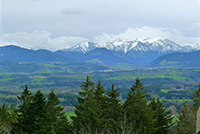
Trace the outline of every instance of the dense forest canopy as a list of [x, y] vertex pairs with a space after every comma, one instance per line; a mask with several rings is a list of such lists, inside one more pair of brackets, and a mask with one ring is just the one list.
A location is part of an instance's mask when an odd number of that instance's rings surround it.
[[182, 134], [195, 133], [196, 129], [196, 113], [200, 104], [200, 85], [193, 95], [193, 103], [186, 103], [181, 109], [179, 115], [175, 117], [171, 111], [163, 107], [163, 102], [158, 98], [150, 97], [143, 84], [139, 78], [136, 79], [129, 90], [127, 98], [128, 99], [122, 100], [118, 91], [112, 83], [111, 87], [109, 91], [106, 91], [100, 80], [95, 84], [91, 78], [88, 75], [86, 79], [81, 85], [81, 90], [77, 96], [78, 103], [75, 106], [75, 116], [71, 117], [71, 120], [68, 119], [63, 111], [64, 107], [60, 106], [60, 101], [56, 93], [52, 90], [46, 97], [40, 89], [34, 93], [29, 90], [27, 84], [21, 94], [17, 97], [20, 103], [16, 109], [12, 106], [8, 109], [4, 103], [0, 110], [0, 121], [1, 133], [12, 133], [20, 134], [24, 133], [53, 134], [71, 133], [76, 134], [92, 134], [96, 133], [98, 134], [102, 133], [113, 134], [123, 133], [138, 134], [160, 134], [175, 133]]

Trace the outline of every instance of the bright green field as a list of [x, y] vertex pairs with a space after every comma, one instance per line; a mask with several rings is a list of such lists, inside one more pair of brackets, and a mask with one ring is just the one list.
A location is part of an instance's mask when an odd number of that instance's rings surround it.
[[108, 78], [105, 80], [123, 80], [136, 79], [138, 76], [140, 79], [147, 78], [147, 75], [134, 75], [130, 74], [128, 75], [120, 75], [113, 77]]
[[179, 121], [179, 118], [178, 117], [174, 117], [172, 120], [172, 123], [175, 123]]
[[84, 75], [74, 75], [76, 76], [72, 76], [68, 78], [75, 79], [84, 79], [82, 80], [86, 79], [86, 76]]
[[161, 89], [161, 92], [168, 93], [169, 90], [163, 89]]
[[6, 75], [11, 75], [11, 73], [7, 72], [1, 72], [0, 75], [3, 75], [1, 76]]
[[72, 122], [71, 116], [72, 117], [77, 115], [73, 112], [66, 112], [65, 115], [66, 115], [69, 122]]
[[113, 77], [108, 78], [105, 80], [125, 80], [134, 79], [138, 77], [141, 79], [148, 78], [164, 78], [179, 79], [181, 80], [190, 79], [181, 75], [183, 75], [183, 72], [178, 72], [174, 71], [172, 72], [162, 73], [148, 74], [149, 75], [145, 74], [140, 75], [142, 74], [134, 74], [120, 75]]
[[153, 78], [167, 78], [178, 79], [185, 80], [183, 79], [188, 79], [188, 78], [181, 75], [184, 73], [180, 72], [171, 72], [167, 73], [160, 73], [150, 77]]
[[5, 79], [1, 79], [0, 81], [9, 81], [14, 79], [12, 78], [3, 78]]
[[[174, 102], [178, 102], [182, 103], [187, 102], [192, 102], [192, 99], [173, 99]], [[162, 101], [166, 101], [171, 102], [173, 100], [169, 99], [161, 99]]]

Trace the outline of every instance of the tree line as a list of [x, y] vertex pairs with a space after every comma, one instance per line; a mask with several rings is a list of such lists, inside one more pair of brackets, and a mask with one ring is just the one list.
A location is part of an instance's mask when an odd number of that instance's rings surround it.
[[196, 132], [196, 113], [200, 104], [200, 86], [193, 96], [193, 104], [185, 104], [182, 109], [180, 114], [176, 122], [172, 121], [174, 117], [171, 112], [166, 110], [163, 106], [163, 103], [157, 98], [149, 98], [148, 92], [144, 90], [144, 86], [141, 82], [139, 78], [137, 78], [131, 88], [125, 101], [120, 100], [120, 95], [116, 88], [112, 84], [110, 91], [106, 91], [100, 80], [95, 84], [88, 75], [85, 81], [81, 85], [81, 90], [77, 98], [78, 102], [75, 106], [75, 112], [76, 116], [72, 117], [72, 122], [68, 121], [62, 107], [60, 106], [60, 102], [57, 95], [52, 90], [46, 98], [43, 93], [39, 90], [33, 95], [26, 84], [21, 95], [17, 97], [21, 102], [21, 103], [16, 110], [13, 106], [11, 110], [6, 109], [5, 103], [0, 109], [0, 133], [11, 134], [9, 133], [16, 134], [165, 134], [169, 133], [186, 134], [192, 134]]

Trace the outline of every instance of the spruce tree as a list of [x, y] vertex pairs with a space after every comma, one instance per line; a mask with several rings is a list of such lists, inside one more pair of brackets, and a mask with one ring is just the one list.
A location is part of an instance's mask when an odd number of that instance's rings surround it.
[[17, 115], [15, 109], [12, 108], [11, 111], [7, 111], [9, 110], [7, 109], [5, 103], [3, 103], [2, 109], [0, 106], [0, 133], [3, 134], [10, 134], [11, 131], [13, 126], [12, 125], [12, 124], [17, 122]]
[[152, 98], [151, 100], [151, 104], [150, 102], [149, 106], [154, 113], [154, 119], [156, 119], [156, 123], [155, 121], [154, 126], [156, 128], [156, 132], [153, 133], [156, 134], [167, 134], [168, 129], [172, 124], [172, 117], [173, 119], [171, 111], [166, 111], [166, 110], [163, 106], [163, 104], [158, 98], [156, 102], [155, 98]]
[[37, 133], [50, 134], [55, 134], [59, 133], [60, 134], [64, 134], [69, 133], [69, 124], [66, 117], [64, 112], [63, 111], [64, 108], [59, 105], [60, 102], [58, 98], [54, 92], [52, 90], [49, 94], [47, 103], [45, 109], [46, 107], [46, 113], [44, 117], [42, 119], [41, 117], [40, 126], [41, 126], [40, 130], [37, 131]]
[[180, 115], [178, 117], [179, 120], [177, 124], [177, 134], [195, 134], [196, 130], [196, 126], [195, 128], [196, 123], [195, 119], [195, 115], [193, 110], [194, 110], [192, 105], [188, 103], [186, 103], [186, 105], [185, 103], [183, 107], [182, 107]]
[[96, 100], [94, 97], [95, 84], [91, 79], [89, 76], [87, 76], [86, 81], [82, 83], [81, 87], [82, 91], [80, 92], [79, 93], [79, 97], [77, 98], [79, 103], [80, 104], [75, 105], [76, 109], [75, 110], [76, 117], [74, 117], [73, 122], [74, 131], [76, 131], [76, 133], [85, 133], [85, 132], [89, 133], [100, 126], [98, 126], [98, 120], [97, 122], [96, 118], [98, 115], [97, 110], [98, 105]]
[[43, 93], [39, 90], [32, 96], [30, 91], [29, 91], [27, 86], [25, 86], [25, 88], [23, 91], [21, 96], [18, 96], [18, 99], [22, 101], [22, 103], [19, 107], [18, 113], [19, 111], [18, 121], [14, 126], [13, 132], [16, 133], [27, 133], [31, 134], [35, 133], [42, 128], [41, 124], [42, 118], [44, 118], [47, 112], [46, 108], [45, 110], [46, 102], [46, 101]]
[[30, 126], [32, 126], [31, 117], [29, 115], [30, 107], [29, 107], [33, 97], [31, 94], [30, 90], [28, 90], [28, 86], [26, 84], [25, 87], [23, 90], [22, 94], [19, 96], [17, 96], [19, 100], [20, 100], [22, 104], [20, 106], [19, 104], [19, 109], [17, 111], [19, 114], [17, 119], [17, 123], [14, 123], [14, 125], [13, 132], [18, 133], [29, 133], [31, 134], [32, 132], [32, 130]]
[[28, 86], [26, 85], [25, 84], [25, 88], [24, 88], [21, 96], [17, 96], [17, 98], [24, 104], [18, 107], [22, 107], [28, 104], [29, 104], [30, 100], [32, 97], [30, 90], [28, 90]]
[[95, 121], [96, 119], [96, 124], [98, 127], [98, 128], [102, 130], [103, 129], [107, 130], [105, 129], [107, 129], [105, 116], [107, 115], [106, 110], [106, 104], [107, 96], [105, 96], [106, 91], [101, 83], [101, 81], [99, 80], [95, 87], [94, 95], [94, 99], [97, 103], [96, 107], [92, 107], [96, 109], [93, 110], [96, 111], [97, 115]]
[[193, 105], [194, 109], [193, 107], [193, 113], [195, 116], [196, 126], [196, 130], [199, 131], [200, 130], [199, 123], [199, 118], [198, 120], [199, 116], [200, 115], [196, 115], [199, 114], [200, 104], [200, 84], [197, 90], [195, 90], [195, 93], [193, 95]]
[[200, 105], [200, 84], [197, 90], [196, 89], [194, 95], [193, 93], [193, 97], [194, 107], [196, 111], [197, 111]]
[[101, 85], [101, 81], [99, 80], [95, 88], [94, 97], [97, 101], [99, 103], [97, 104], [103, 105], [103, 104], [105, 100], [104, 98], [106, 97], [104, 95], [106, 91], [105, 90], [102, 84]]
[[155, 130], [153, 127], [155, 121], [153, 118], [153, 113], [147, 104], [148, 102], [148, 100], [146, 100], [146, 96], [147, 98], [148, 96], [146, 91], [142, 91], [144, 90], [144, 86], [143, 85], [140, 81], [139, 78], [137, 78], [134, 85], [132, 85], [131, 90], [128, 94], [128, 97], [124, 104], [124, 110], [127, 120], [128, 123], [132, 125], [133, 132], [142, 134], [146, 134], [155, 132]]
[[28, 115], [30, 119], [31, 124], [30, 124], [29, 128], [31, 131], [31, 133], [38, 133], [36, 132], [42, 128], [44, 127], [42, 126], [41, 125], [43, 120], [41, 119], [45, 118], [46, 113], [47, 115], [46, 103], [46, 99], [43, 93], [39, 90], [34, 94], [34, 95], [32, 99], [32, 101], [29, 106], [29, 110], [28, 108], [29, 115]]
[[114, 133], [120, 132], [119, 131], [119, 125], [122, 120], [123, 116], [122, 110], [122, 106], [120, 102], [120, 100], [118, 100], [119, 95], [121, 95], [117, 92], [117, 88], [116, 90], [113, 83], [111, 89], [111, 91], [110, 92], [106, 92], [107, 96], [108, 96], [106, 102], [105, 110], [106, 114], [105, 113], [106, 124], [105, 124], [108, 129]]

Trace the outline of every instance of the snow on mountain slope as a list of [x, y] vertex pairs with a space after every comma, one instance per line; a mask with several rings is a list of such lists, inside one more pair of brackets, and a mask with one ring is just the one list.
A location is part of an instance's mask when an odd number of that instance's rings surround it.
[[191, 47], [194, 49], [198, 51], [199, 49], [200, 51], [200, 43], [198, 44], [197, 44]]
[[103, 42], [105, 43], [101, 46], [104, 47], [109, 50], [120, 51], [121, 51], [125, 53], [129, 51], [136, 46], [137, 46], [138, 41], [137, 43], [137, 41], [123, 41], [119, 39], [116, 40], [107, 42]]
[[134, 40], [130, 40], [126, 41], [119, 39], [117, 39], [113, 41], [109, 41], [101, 42], [100, 44], [89, 42], [82, 43], [70, 48], [65, 50], [65, 51], [69, 51], [86, 53], [96, 48], [105, 48], [109, 50], [117, 51], [121, 51], [124, 53], [126, 53], [130, 51], [143, 51], [141, 52], [150, 51], [157, 51], [165, 53], [166, 52], [188, 52], [196, 50], [200, 50], [200, 46], [198, 43], [197, 45], [192, 47], [190, 46], [182, 46], [170, 40], [166, 39], [158, 39], [160, 38], [155, 39], [147, 38], [148, 39], [138, 40], [139, 39]]
[[63, 50], [66, 51], [79, 52], [86, 53], [96, 48], [100, 48], [101, 46], [99, 44], [90, 42], [84, 42], [86, 43], [82, 43], [72, 47], [68, 49]]
[[179, 45], [174, 42], [167, 39], [162, 40], [160, 39], [152, 43], [150, 49], [153, 50], [160, 51], [160, 52], [175, 51], [182, 51], [183, 47]]

